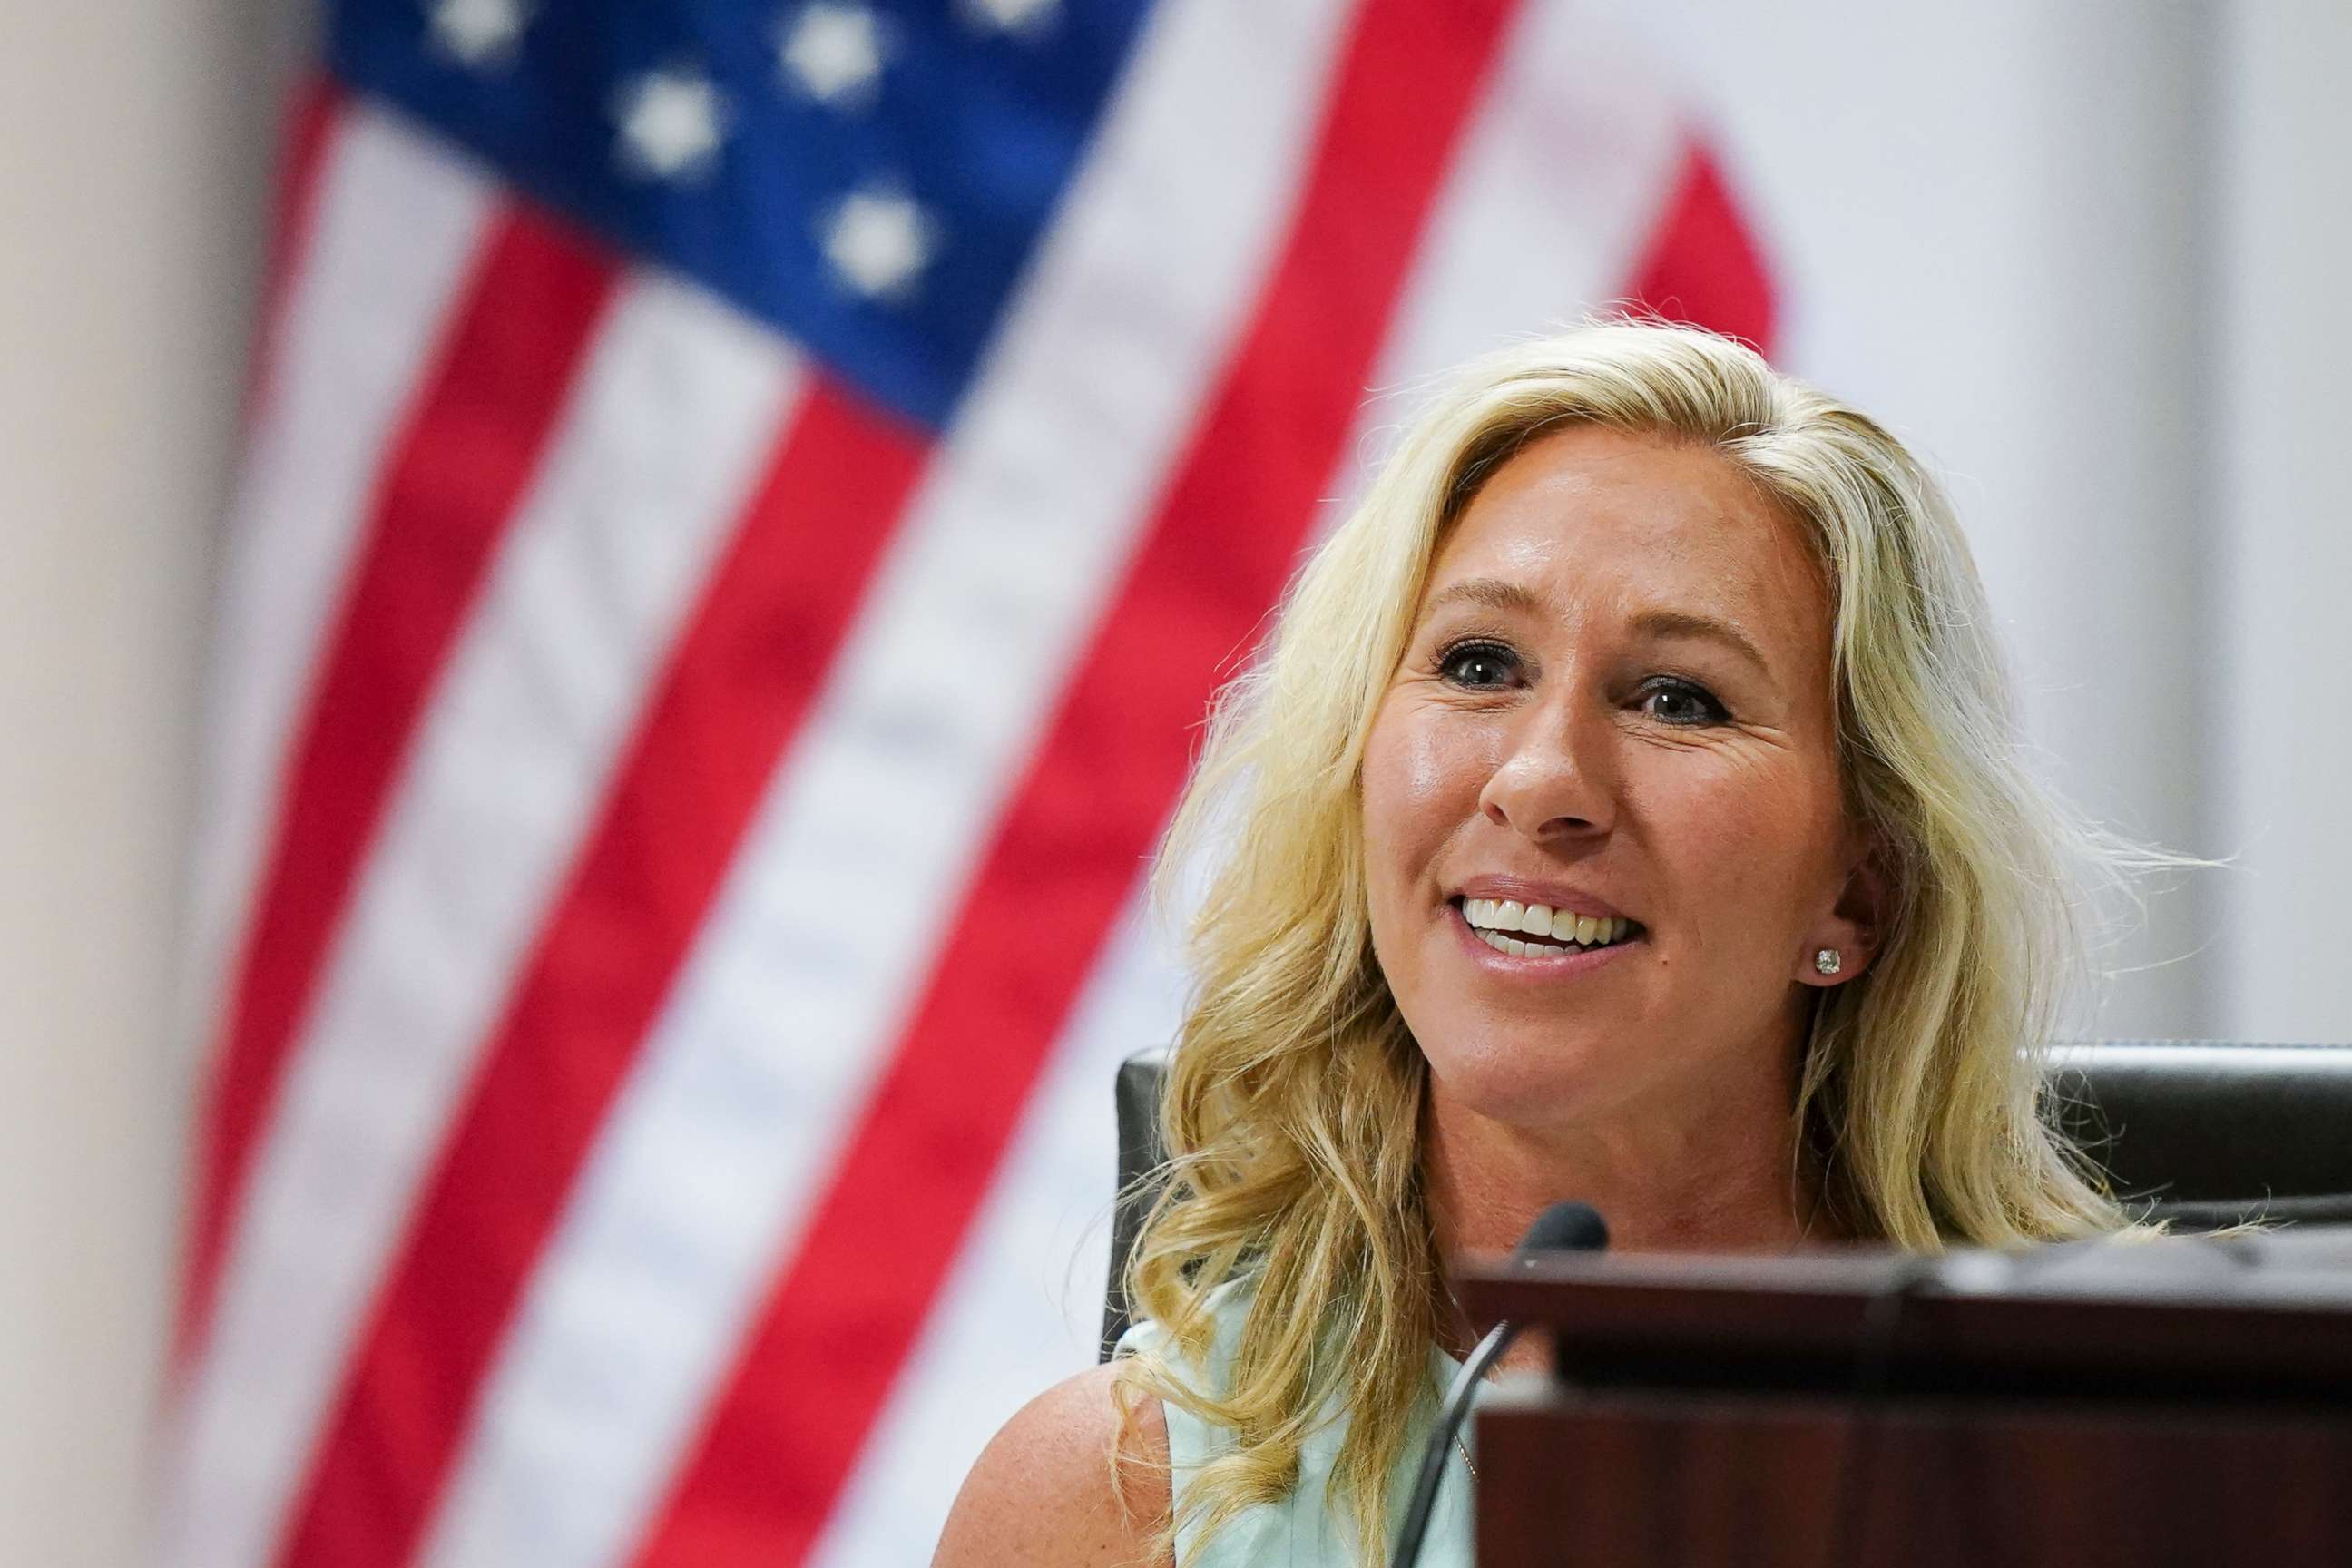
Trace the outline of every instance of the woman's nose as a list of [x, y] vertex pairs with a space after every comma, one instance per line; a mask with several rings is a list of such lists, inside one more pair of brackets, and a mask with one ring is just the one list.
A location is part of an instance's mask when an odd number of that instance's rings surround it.
[[1510, 738], [1510, 744], [1480, 793], [1479, 808], [1489, 820], [1538, 842], [1605, 831], [1614, 819], [1614, 788], [1607, 759], [1606, 719], [1555, 710], [1547, 706], [1528, 711]]

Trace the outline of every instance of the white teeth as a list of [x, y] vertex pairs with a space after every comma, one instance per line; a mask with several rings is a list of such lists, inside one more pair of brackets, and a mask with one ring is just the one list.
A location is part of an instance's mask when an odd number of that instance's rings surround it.
[[1554, 955], [1567, 950], [1548, 943], [1530, 942], [1493, 930], [1475, 930], [1475, 934], [1488, 945], [1515, 957], [1534, 957]]
[[1583, 916], [1541, 905], [1524, 905], [1517, 901], [1465, 898], [1461, 905], [1465, 920], [1479, 935], [1498, 950], [1521, 955], [1556, 952], [1549, 943], [1519, 942], [1518, 933], [1546, 936], [1558, 942], [1572, 942], [1588, 949], [1612, 944], [1629, 937], [1633, 922], [1622, 917]]

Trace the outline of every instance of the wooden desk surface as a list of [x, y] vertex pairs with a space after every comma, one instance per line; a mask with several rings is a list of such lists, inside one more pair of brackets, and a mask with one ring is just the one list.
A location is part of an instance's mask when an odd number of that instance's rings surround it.
[[1930, 1258], [1855, 1246], [1757, 1255], [1569, 1255], [1526, 1264], [1492, 1264], [1461, 1270], [1458, 1292], [1480, 1327], [1506, 1317], [1554, 1333], [1567, 1367], [1643, 1367], [1696, 1355], [1727, 1372], [1741, 1362], [1798, 1376], [1804, 1367], [1850, 1368], [1868, 1352], [1896, 1387], [1940, 1367], [1937, 1384], [1958, 1377], [2020, 1380], [2054, 1374], [2112, 1388], [2151, 1378], [2179, 1393], [2210, 1383], [2243, 1395], [2271, 1390], [2326, 1401], [2352, 1400], [2352, 1230], [2220, 1238], [2184, 1238], [2073, 1244], [2006, 1254], [1969, 1248]]
[[1571, 1563], [1579, 1568], [1779, 1568], [1894, 1564], [1915, 1568], [2200, 1568], [2244, 1563], [2277, 1568], [2352, 1564], [2352, 1232], [2043, 1247], [2014, 1255], [1966, 1251], [1928, 1258], [1855, 1247], [1774, 1255], [1685, 1257], [1586, 1255], [1464, 1270], [1460, 1292], [1475, 1318], [1513, 1318], [1556, 1340], [1558, 1376], [1519, 1375], [1483, 1400], [1476, 1415], [1478, 1562], [1495, 1568]]

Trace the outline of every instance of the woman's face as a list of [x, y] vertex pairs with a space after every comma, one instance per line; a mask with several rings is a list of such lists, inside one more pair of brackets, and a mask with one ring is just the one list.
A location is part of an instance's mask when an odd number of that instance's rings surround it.
[[[1373, 719], [1362, 768], [1362, 804], [1373, 943], [1385, 977], [1445, 1097], [1483, 1116], [1533, 1130], [1697, 1106], [1731, 1074], [1789, 1073], [1802, 1038], [1820, 946], [1842, 949], [1842, 982], [1860, 972], [1870, 939], [1858, 833], [1843, 815], [1831, 702], [1830, 594], [1800, 531], [1711, 451], [1573, 426], [1532, 441], [1494, 475], [1465, 510], [1433, 565], [1403, 660]], [[1601, 924], [1588, 949], [1552, 933], [1586, 934], [1575, 916], [1631, 922], [1630, 934], [1611, 944]], [[1528, 931], [1530, 907], [1549, 912], [1544, 935]]]

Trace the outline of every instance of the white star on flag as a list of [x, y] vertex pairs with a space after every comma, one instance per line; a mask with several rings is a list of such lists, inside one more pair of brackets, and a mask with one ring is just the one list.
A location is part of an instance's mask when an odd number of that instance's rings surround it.
[[480, 68], [502, 62], [514, 55], [520, 37], [530, 18], [530, 8], [520, 0], [436, 0], [429, 23], [435, 43], [444, 51], [468, 67]]
[[801, 7], [780, 30], [779, 60], [786, 79], [820, 102], [845, 108], [870, 102], [878, 85], [884, 57], [882, 35], [872, 12], [863, 5], [818, 0]]
[[961, 8], [970, 21], [985, 28], [1008, 33], [1032, 33], [1047, 27], [1057, 18], [1060, 0], [961, 0]]
[[822, 228], [823, 249], [838, 277], [856, 292], [869, 298], [891, 298], [904, 293], [932, 258], [937, 245], [937, 226], [919, 203], [898, 192], [877, 189], [856, 193], [840, 202]]
[[713, 160], [722, 139], [724, 107], [716, 87], [701, 73], [684, 68], [674, 68], [640, 76], [623, 94], [618, 110], [623, 162], [633, 172], [663, 179], [677, 179], [698, 173]]

